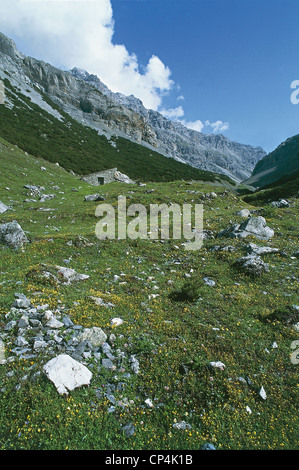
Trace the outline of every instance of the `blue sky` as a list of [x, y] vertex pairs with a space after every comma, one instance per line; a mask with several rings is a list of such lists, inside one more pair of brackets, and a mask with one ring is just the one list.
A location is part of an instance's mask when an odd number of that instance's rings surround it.
[[19, 49], [25, 54], [33, 56], [65, 69], [77, 66], [96, 74], [111, 90], [138, 96], [146, 106], [161, 112], [166, 116], [179, 120], [189, 127], [208, 133], [220, 132], [232, 140], [263, 147], [268, 153], [287, 138], [298, 133], [299, 104], [294, 106], [291, 101], [291, 83], [299, 78], [299, 0], [65, 0], [0, 0], [0, 30], [15, 40]]
[[[147, 57], [154, 52], [172, 70], [172, 77], [180, 87], [179, 91], [172, 93], [164, 100], [164, 104], [171, 108], [182, 105], [186, 119], [193, 121], [197, 120], [214, 122], [218, 120], [229, 123], [229, 129], [222, 133], [233, 140], [261, 146], [267, 151], [271, 151], [281, 142], [292, 135], [299, 133], [299, 105], [295, 106], [290, 100], [291, 91], [290, 83], [299, 77], [299, 2], [284, 0], [147, 0], [112, 0], [115, 24], [115, 42], [125, 43], [127, 48], [137, 54], [140, 62], [146, 63]], [[175, 100], [182, 95], [184, 100]]]

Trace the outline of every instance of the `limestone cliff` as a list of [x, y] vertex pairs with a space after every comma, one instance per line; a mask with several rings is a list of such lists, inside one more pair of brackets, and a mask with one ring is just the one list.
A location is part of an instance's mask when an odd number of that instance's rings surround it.
[[52, 109], [42, 97], [42, 93], [46, 95], [64, 111], [83, 124], [97, 130], [100, 134], [121, 136], [153, 149], [164, 155], [189, 164], [197, 168], [224, 174], [237, 181], [248, 179], [257, 162], [266, 154], [263, 149], [237, 143], [231, 141], [222, 135], [208, 135], [188, 129], [180, 123], [170, 121], [159, 113], [145, 108], [140, 100], [134, 97], [111, 92], [97, 77], [77, 68], [70, 71], [64, 71], [42, 61], [24, 55], [18, 51], [13, 41], [0, 32], [0, 78], [10, 77], [22, 92], [49, 112], [59, 116], [59, 111]]

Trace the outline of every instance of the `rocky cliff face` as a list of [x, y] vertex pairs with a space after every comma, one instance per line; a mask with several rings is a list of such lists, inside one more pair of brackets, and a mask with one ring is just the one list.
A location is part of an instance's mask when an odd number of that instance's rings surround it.
[[153, 130], [154, 138], [150, 143], [154, 145], [159, 152], [163, 154], [191, 164], [191, 165], [205, 170], [223, 173], [232, 178], [238, 180], [243, 180], [250, 175], [256, 163], [267, 154], [262, 148], [237, 143], [231, 141], [222, 135], [208, 135], [189, 129], [178, 122], [173, 122], [167, 119], [158, 112], [151, 110], [145, 108], [140, 100], [132, 96], [125, 96], [119, 93], [113, 93], [94, 75], [90, 75], [86, 71], [74, 68], [71, 72], [73, 76], [90, 84], [96, 88], [113, 101], [123, 108], [130, 110], [143, 117]]
[[13, 41], [0, 33], [0, 79], [9, 74], [24, 94], [28, 94], [30, 89], [30, 98], [49, 112], [57, 113], [57, 110], [49, 110], [49, 106], [42, 98], [40, 91], [47, 95], [60, 107], [75, 119], [107, 136], [116, 135], [126, 138], [151, 148], [166, 156], [189, 164], [197, 168], [224, 174], [238, 181], [246, 179], [250, 176], [255, 165], [266, 154], [263, 149], [237, 143], [231, 141], [222, 135], [207, 135], [189, 129], [177, 122], [172, 122], [155, 111], [146, 109], [140, 100], [132, 96], [125, 96], [119, 93], [112, 93], [95, 75], [91, 75], [87, 72], [76, 68], [71, 71], [63, 71], [48, 64], [30, 57], [26, 57], [17, 50]]

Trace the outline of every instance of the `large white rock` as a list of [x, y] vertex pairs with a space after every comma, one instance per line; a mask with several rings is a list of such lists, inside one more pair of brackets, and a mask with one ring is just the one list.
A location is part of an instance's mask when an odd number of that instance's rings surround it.
[[76, 388], [85, 385], [89, 385], [92, 377], [92, 374], [88, 368], [82, 364], [72, 358], [66, 354], [62, 354], [52, 359], [44, 365], [43, 369], [48, 378], [53, 382], [59, 394], [68, 394], [68, 391], [71, 391]]

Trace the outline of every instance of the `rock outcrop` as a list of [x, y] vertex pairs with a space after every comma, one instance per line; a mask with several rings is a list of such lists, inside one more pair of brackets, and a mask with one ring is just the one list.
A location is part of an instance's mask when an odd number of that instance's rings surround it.
[[[143, 145], [156, 151], [163, 155], [191, 165], [197, 168], [223, 174], [239, 181], [249, 178], [256, 163], [267, 154], [262, 149], [237, 143], [231, 141], [222, 135], [207, 135], [190, 129], [178, 122], [170, 121], [157, 111], [146, 109], [140, 100], [132, 96], [127, 97], [118, 93], [113, 93], [95, 76], [76, 68], [71, 71], [64, 71], [44, 62], [30, 57], [26, 57], [17, 50], [13, 41], [0, 33], [0, 79], [7, 78], [6, 72], [12, 77], [13, 84], [19, 88], [24, 95], [29, 96], [32, 101], [59, 119], [63, 119], [58, 109], [62, 110], [81, 123], [94, 129], [110, 138], [112, 135], [123, 137]], [[43, 94], [50, 98], [59, 108], [54, 108], [43, 98]]]
[[220, 232], [218, 235], [219, 238], [223, 237], [234, 238], [245, 238], [251, 236], [261, 240], [268, 240], [274, 236], [274, 232], [271, 228], [266, 225], [266, 221], [263, 217], [259, 216], [260, 217], [250, 217], [242, 223], [233, 225], [226, 229]]
[[25, 233], [20, 225], [15, 221], [0, 225], [0, 242], [11, 247], [16, 250], [22, 249], [25, 243], [29, 241]]

